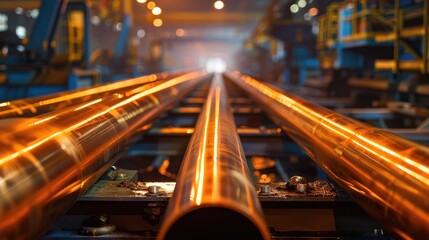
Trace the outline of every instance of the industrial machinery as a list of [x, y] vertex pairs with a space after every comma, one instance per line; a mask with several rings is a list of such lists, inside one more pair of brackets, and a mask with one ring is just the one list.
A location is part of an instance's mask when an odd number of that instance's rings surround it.
[[[89, 59], [88, 38], [88, 1], [41, 1], [40, 15], [28, 40], [9, 43], [1, 50], [0, 100], [0, 239], [296, 239], [426, 239], [429, 234], [429, 112], [427, 86], [429, 0], [364, 1], [354, 0], [328, 2], [305, 0], [273, 0], [259, 24], [249, 38], [244, 39], [243, 52], [234, 55], [231, 51], [241, 44], [234, 42], [235, 31], [223, 39], [199, 35], [194, 31], [173, 26], [177, 16], [190, 15], [191, 20], [206, 18], [205, 14], [190, 14], [186, 11], [166, 17], [165, 24], [175, 32], [157, 35], [147, 29], [148, 46], [155, 46], [157, 66], [203, 66], [206, 59], [215, 64], [206, 70], [167, 71], [98, 85], [93, 71], [76, 72]], [[97, 1], [102, 8], [91, 5], [100, 30], [114, 27], [120, 35], [115, 65], [126, 73], [129, 60], [124, 48], [128, 32], [135, 33], [137, 29], [127, 28], [135, 8], [147, 11], [149, 2]], [[237, 12], [226, 14], [218, 11], [211, 19], [237, 19]], [[105, 10], [114, 5], [116, 15]], [[121, 22], [105, 25], [114, 18]], [[116, 23], [125, 25], [120, 33]], [[242, 6], [236, 1], [230, 8]], [[108, 72], [116, 70], [105, 64]], [[124, 16], [119, 8], [127, 7]], [[167, 63], [173, 59], [181, 64]], [[225, 64], [232, 68], [224, 71]]]
[[[255, 57], [247, 55], [255, 62], [260, 60], [261, 64], [259, 73], [254, 73], [255, 68], [248, 68], [250, 61], [237, 67], [241, 71], [253, 76], [272, 81], [282, 82], [290, 87], [297, 86], [303, 86], [311, 78], [318, 75], [320, 71], [320, 67], [316, 45], [318, 24], [317, 20], [319, 12], [323, 10], [331, 1], [306, 1], [272, 0], [262, 19], [249, 38], [244, 44], [244, 49], [248, 51], [251, 49], [255, 51], [265, 50], [265, 57], [262, 53]], [[264, 57], [268, 59], [264, 63]]]
[[[0, 46], [3, 50], [0, 56], [0, 100], [4, 101], [14, 99], [44, 95], [57, 92], [91, 86], [98, 82], [98, 73], [87, 68], [90, 53], [89, 42], [89, 10], [85, 1], [48, 1], [42, 0], [31, 12], [31, 18], [25, 16], [19, 2], [16, 3], [16, 9], [8, 9], [12, 13], [8, 15], [11, 20], [15, 19], [9, 28], [16, 28], [16, 35], [14, 31], [3, 31], [0, 37]], [[27, 25], [22, 24], [23, 17]], [[20, 21], [22, 25], [17, 25]]]
[[[407, 1], [357, 1], [353, 0], [339, 1], [304, 1], [273, 0], [264, 18], [254, 32], [253, 40], [257, 42], [260, 38], [281, 40], [285, 48], [284, 57], [277, 61], [282, 68], [284, 78], [271, 79], [267, 73], [258, 74], [248, 71], [250, 64], [238, 67], [241, 71], [257, 78], [269, 81], [300, 96], [332, 109], [340, 113], [415, 140], [423, 141], [424, 135], [420, 131], [428, 128], [429, 119], [427, 86], [428, 76], [425, 69], [427, 59], [427, 36], [428, 2], [423, 0]], [[269, 52], [275, 52], [276, 46], [271, 40], [260, 43], [262, 47], [268, 45]], [[317, 45], [313, 43], [317, 34]], [[277, 66], [275, 64], [265, 63], [265, 65]], [[274, 75], [275, 69], [269, 72]], [[251, 66], [251, 70], [258, 69]]]
[[319, 24], [318, 47], [321, 66], [325, 71], [334, 72], [333, 76], [324, 81], [314, 79], [307, 82], [307, 87], [319, 92], [319, 96], [348, 97], [352, 98], [354, 109], [346, 110], [342, 113], [352, 116], [361, 116], [363, 120], [372, 119], [381, 128], [414, 128], [419, 129], [428, 127], [424, 121], [428, 118], [427, 103], [427, 64], [428, 60], [427, 49], [428, 32], [424, 30], [428, 25], [428, 1], [399, 1], [347, 1], [331, 3], [327, 8], [326, 13], [319, 17]]
[[[27, 106], [14, 101], [2, 103], [2, 113], [7, 112], [0, 121], [1, 133], [0, 175], [1, 179], [0, 231], [5, 239], [41, 237], [45, 239], [90, 238], [126, 238], [145, 239], [210, 238], [282, 239], [291, 237], [314, 238], [420, 238], [428, 235], [429, 209], [427, 200], [429, 179], [428, 162], [429, 149], [423, 145], [405, 139], [386, 131], [362, 123], [278, 89], [238, 72], [228, 72], [222, 76], [197, 71], [144, 77], [125, 81], [123, 86], [115, 83], [98, 87], [96, 95], [91, 90], [95, 88], [26, 100]], [[76, 96], [85, 96], [85, 101], [76, 101]], [[18, 114], [11, 114], [11, 109], [17, 109]], [[15, 118], [24, 113], [27, 118]]]

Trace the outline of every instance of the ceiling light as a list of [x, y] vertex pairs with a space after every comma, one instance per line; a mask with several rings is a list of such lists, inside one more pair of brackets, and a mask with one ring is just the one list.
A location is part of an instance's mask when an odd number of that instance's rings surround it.
[[308, 3], [304, 0], [299, 0], [298, 3], [298, 5], [300, 8], [304, 8], [307, 4]]
[[152, 9], [152, 14], [155, 15], [160, 15], [162, 11], [161, 8], [157, 7], [156, 7]]
[[185, 35], [185, 31], [182, 29], [180, 28], [176, 30], [176, 36], [181, 37], [183, 37]]
[[26, 28], [24, 26], [18, 25], [16, 28], [16, 32], [15, 30], [16, 36], [20, 39], [24, 39], [26, 36]]
[[145, 30], [141, 29], [140, 28], [137, 32], [137, 36], [140, 38], [143, 38], [144, 37], [146, 33], [145, 34]]
[[18, 7], [15, 9], [15, 13], [19, 15], [23, 14], [24, 13], [24, 9], [20, 7]]
[[151, 1], [147, 3], [147, 8], [150, 10], [154, 9], [156, 6], [155, 2]]
[[139, 3], [144, 3], [148, 0], [135, 0]]
[[309, 14], [312, 16], [316, 16], [318, 13], [318, 9], [313, 7], [313, 9], [312, 7], [309, 11]]
[[299, 6], [296, 4], [294, 4], [290, 6], [290, 11], [293, 13], [297, 13], [299, 10]]
[[214, 8], [219, 10], [224, 8], [224, 3], [221, 1], [219, 0], [214, 3]]
[[91, 23], [95, 25], [99, 25], [101, 21], [100, 17], [98, 16], [95, 16], [91, 17]]
[[310, 14], [311, 13], [305, 13], [303, 17], [306, 21], [310, 21], [312, 17]]
[[117, 23], [117, 25], [116, 23], [114, 27], [116, 31], [121, 31], [122, 29], [122, 23]]
[[163, 21], [160, 19], [158, 18], [153, 20], [153, 25], [156, 27], [161, 27], [163, 25]]
[[37, 19], [37, 18], [39, 14], [39, 10], [37, 9], [33, 9], [35, 10], [32, 10], [30, 14], [33, 19]]

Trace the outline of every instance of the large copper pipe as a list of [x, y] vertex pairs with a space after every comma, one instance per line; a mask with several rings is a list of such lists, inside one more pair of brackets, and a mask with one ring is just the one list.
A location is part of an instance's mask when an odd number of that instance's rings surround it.
[[89, 88], [57, 93], [42, 96], [11, 101], [4, 102], [0, 102], [0, 119], [4, 118], [19, 117], [29, 117], [39, 115], [51, 111], [86, 102], [116, 93], [121, 93], [138, 86], [159, 80], [163, 80], [183, 74], [185, 72], [176, 72], [168, 73], [164, 73], [152, 74], [131, 79], [112, 83], [105, 84]]
[[220, 75], [217, 75], [213, 80], [206, 103], [200, 115], [179, 171], [173, 196], [170, 200], [160, 232], [160, 239], [221, 239], [225, 238], [232, 239], [269, 239], [267, 229], [263, 219], [261, 207], [251, 180], [247, 164], [237, 132], [234, 120], [227, 101], [227, 94]]
[[402, 238], [409, 238], [424, 239], [429, 235], [429, 148], [407, 140], [391, 133], [362, 123], [310, 102], [275, 89], [250, 77], [235, 72], [226, 74], [231, 79], [261, 105], [278, 125], [282, 127], [293, 139], [305, 149], [309, 156], [313, 159], [371, 215], [376, 219], [388, 230]]
[[0, 234], [2, 238], [11, 239], [34, 239], [41, 236], [56, 218], [62, 214], [111, 166], [130, 143], [130, 136], [140, 126], [151, 121], [160, 114], [171, 108], [178, 100], [186, 94], [201, 80], [207, 76], [204, 72], [193, 72], [164, 82], [145, 85], [131, 92], [120, 94], [86, 103], [66, 109], [45, 114], [37, 118], [21, 119], [4, 119], [0, 121]]

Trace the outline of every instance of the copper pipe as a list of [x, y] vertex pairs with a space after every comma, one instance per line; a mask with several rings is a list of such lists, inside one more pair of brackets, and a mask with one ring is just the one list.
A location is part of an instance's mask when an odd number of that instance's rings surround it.
[[63, 213], [112, 165], [131, 142], [130, 137], [139, 127], [148, 123], [158, 116], [172, 107], [200, 81], [208, 75], [201, 71], [183, 75], [167, 81], [143, 86], [136, 91], [124, 94], [119, 94], [66, 109], [45, 114], [37, 118], [21, 119], [4, 119], [0, 121], [0, 232], [2, 238], [11, 239], [35, 239], [41, 236], [57, 217]]
[[407, 140], [391, 133], [365, 124], [339, 114], [333, 111], [295, 96], [277, 90], [250, 77], [236, 72], [226, 74], [230, 79], [259, 103], [275, 122], [285, 130], [327, 173], [332, 178], [352, 196], [354, 200], [358, 203], [387, 230], [402, 238], [412, 238], [421, 239], [429, 236], [429, 148]]
[[165, 72], [165, 73], [152, 74], [131, 79], [112, 83], [105, 84], [89, 88], [63, 92], [46, 95], [42, 96], [17, 100], [4, 102], [0, 102], [0, 119], [4, 118], [19, 117], [29, 117], [38, 115], [63, 108], [97, 99], [116, 93], [121, 93], [138, 86], [160, 80], [165, 80], [185, 73], [183, 72], [175, 72], [169, 73]]
[[253, 184], [251, 180], [247, 164], [237, 132], [234, 120], [228, 104], [226, 90], [219, 74], [213, 80], [206, 103], [199, 117], [185, 156], [179, 171], [173, 196], [170, 200], [160, 232], [160, 239], [221, 239], [225, 237], [235, 239], [269, 239], [260, 204]]

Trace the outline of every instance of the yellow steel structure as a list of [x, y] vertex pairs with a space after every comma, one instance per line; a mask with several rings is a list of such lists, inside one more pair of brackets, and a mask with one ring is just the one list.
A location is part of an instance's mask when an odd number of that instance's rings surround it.
[[[404, 12], [400, 7], [400, 0], [395, 0], [394, 13], [394, 20], [392, 23], [392, 31], [387, 33], [380, 33], [375, 36], [375, 40], [379, 42], [393, 41], [394, 47], [394, 58], [391, 60], [376, 60], [375, 67], [378, 70], [389, 70], [395, 73], [402, 71], [410, 71], [419, 72], [423, 74], [429, 73], [429, 18], [429, 0], [424, 0], [422, 21], [420, 25], [409, 27], [404, 26]], [[421, 45], [420, 47], [421, 51], [415, 49], [405, 40], [414, 38], [421, 38]], [[400, 53], [401, 47], [413, 56], [414, 60], [400, 60]]]
[[369, 39], [374, 39], [375, 35], [377, 34], [377, 30], [372, 29], [372, 23], [378, 23], [387, 26], [392, 25], [385, 19], [394, 14], [393, 7], [386, 3], [386, 1], [378, 0], [353, 0], [349, 1], [345, 1], [342, 7], [351, 8], [352, 13], [351, 16], [343, 20], [351, 22], [351, 33], [349, 36], [345, 36], [342, 40], [344, 42], [349, 42], [362, 40]]
[[319, 52], [319, 56], [320, 64], [322, 69], [328, 69], [332, 68], [336, 57], [335, 49], [331, 48], [337, 43], [338, 39], [338, 11], [341, 4], [339, 3], [331, 3], [327, 8], [326, 14], [319, 16], [319, 31], [317, 41], [317, 45]]

